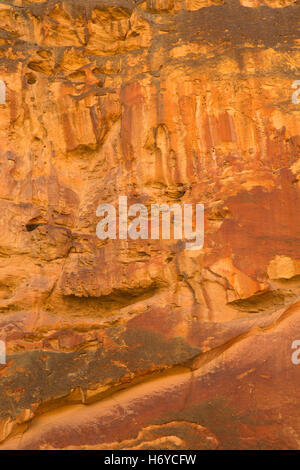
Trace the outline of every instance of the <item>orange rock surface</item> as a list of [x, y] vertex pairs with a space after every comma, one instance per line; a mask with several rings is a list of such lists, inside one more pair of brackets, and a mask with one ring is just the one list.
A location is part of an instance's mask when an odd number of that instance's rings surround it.
[[[0, 365], [0, 449], [300, 449], [300, 365], [292, 360], [294, 342], [300, 339], [300, 105], [292, 101], [294, 81], [300, 80], [299, 2], [295, 0], [15, 0], [0, 2], [0, 79], [6, 84], [6, 102], [0, 105], [0, 339], [6, 343], [7, 364]], [[98, 240], [96, 209], [102, 203], [116, 204], [123, 194], [131, 204], [205, 204], [205, 240], [203, 250], [187, 251], [181, 240]]]

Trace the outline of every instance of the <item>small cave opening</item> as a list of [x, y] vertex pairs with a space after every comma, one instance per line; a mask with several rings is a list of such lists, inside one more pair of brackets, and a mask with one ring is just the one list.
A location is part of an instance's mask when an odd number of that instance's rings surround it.
[[35, 230], [37, 227], [41, 225], [41, 223], [32, 223], [30, 224], [31, 223], [27, 224], [26, 223], [25, 227], [27, 231], [27, 232], [31, 232]]

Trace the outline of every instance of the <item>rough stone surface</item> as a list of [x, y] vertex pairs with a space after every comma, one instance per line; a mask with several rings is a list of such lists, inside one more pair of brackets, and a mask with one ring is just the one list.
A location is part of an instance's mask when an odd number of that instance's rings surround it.
[[[300, 449], [299, 390], [300, 365], [291, 362], [293, 341], [300, 340], [300, 105], [292, 104], [293, 82], [300, 79], [299, 24], [299, 0], [31, 0], [1, 1], [0, 6], [0, 79], [6, 83], [6, 103], [0, 106], [0, 339], [7, 343], [7, 365], [0, 365], [0, 449]], [[186, 251], [181, 241], [125, 240], [100, 241], [96, 236], [96, 209], [102, 202], [116, 204], [120, 195], [127, 195], [130, 203], [205, 203], [205, 243], [202, 251]]]

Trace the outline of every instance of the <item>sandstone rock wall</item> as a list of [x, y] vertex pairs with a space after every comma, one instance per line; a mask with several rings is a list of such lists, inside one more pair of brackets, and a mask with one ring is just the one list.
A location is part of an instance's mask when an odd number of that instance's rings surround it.
[[[300, 424], [298, 415], [300, 367], [291, 362], [292, 343], [300, 338], [300, 143], [299, 106], [292, 102], [293, 84], [299, 78], [299, 2], [295, 0], [74, 0], [56, 1], [15, 0], [0, 2], [0, 79], [6, 83], [6, 103], [0, 105], [0, 339], [6, 342], [7, 364], [0, 367], [0, 448], [39, 449], [57, 448], [192, 449], [300, 448]], [[180, 241], [126, 240], [100, 241], [96, 236], [96, 210], [100, 203], [116, 204], [120, 195], [126, 195], [130, 203], [205, 203], [205, 242], [202, 251], [188, 252]]]

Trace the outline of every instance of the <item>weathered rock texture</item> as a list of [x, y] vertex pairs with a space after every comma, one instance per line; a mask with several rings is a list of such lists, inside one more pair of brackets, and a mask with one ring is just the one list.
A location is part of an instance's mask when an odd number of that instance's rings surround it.
[[[291, 362], [293, 340], [300, 339], [300, 144], [299, 105], [292, 104], [293, 82], [300, 78], [299, 25], [299, 0], [48, 0], [0, 0], [0, 77], [7, 85], [7, 102], [0, 106], [0, 338], [7, 344], [7, 364], [0, 366], [0, 449], [300, 449], [299, 388], [300, 367]], [[179, 241], [101, 241], [96, 238], [96, 207], [105, 202], [116, 204], [120, 195], [127, 195], [130, 203], [205, 203], [205, 243], [202, 251], [190, 252]]]

